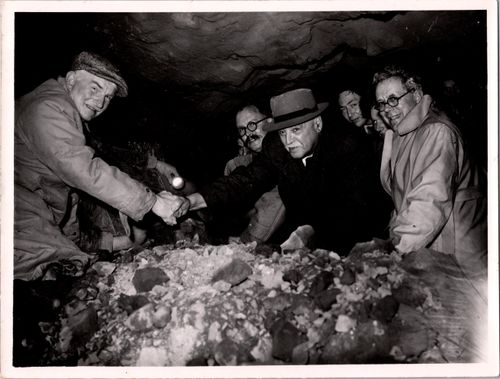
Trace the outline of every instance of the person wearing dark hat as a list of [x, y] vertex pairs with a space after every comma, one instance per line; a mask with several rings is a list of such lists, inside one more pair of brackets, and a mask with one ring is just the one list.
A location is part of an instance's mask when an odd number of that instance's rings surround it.
[[[349, 130], [339, 130], [323, 121], [329, 103], [317, 103], [311, 90], [302, 87], [271, 98], [272, 121], [263, 127], [267, 132], [262, 151], [248, 166], [240, 168], [228, 176], [217, 180], [197, 193], [188, 196], [184, 202], [193, 210], [206, 207], [213, 215], [245, 210], [263, 193], [278, 185], [279, 192], [286, 209], [285, 227], [288, 233], [281, 233], [286, 236], [295, 231], [302, 231], [304, 225], [310, 225], [314, 231], [315, 246], [336, 251], [340, 254], [347, 254], [356, 242], [365, 241], [378, 236], [382, 237], [389, 215], [379, 210], [380, 196], [385, 196], [379, 183], [377, 161], [370, 153], [370, 149], [350, 134]], [[173, 214], [180, 218], [186, 211], [187, 205]], [[311, 228], [305, 228], [309, 236]]]
[[[43, 278], [50, 266], [54, 272], [59, 270], [68, 275], [80, 275], [89, 261], [89, 255], [83, 252], [78, 245], [79, 239], [79, 229], [76, 215], [78, 200], [75, 190], [80, 190], [110, 205], [135, 220], [140, 220], [147, 212], [152, 211], [166, 222], [172, 224], [177, 221], [172, 216], [171, 210], [177, 200], [167, 192], [156, 194], [115, 167], [94, 156], [94, 150], [87, 146], [84, 134], [87, 123], [105, 111], [114, 96], [125, 97], [129, 90], [118, 69], [106, 59], [94, 53], [82, 52], [74, 60], [70, 71], [63, 77], [48, 80], [18, 100], [15, 107], [14, 218], [14, 279], [30, 280]], [[102, 239], [102, 248], [113, 249], [113, 235]]]

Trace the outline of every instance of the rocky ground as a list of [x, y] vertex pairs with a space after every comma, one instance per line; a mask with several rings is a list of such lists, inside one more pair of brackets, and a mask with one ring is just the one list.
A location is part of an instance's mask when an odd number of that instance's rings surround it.
[[448, 308], [437, 285], [431, 286], [421, 273], [428, 270], [425, 261], [418, 266], [412, 254], [404, 258], [375, 244], [366, 244], [346, 258], [325, 250], [300, 249], [280, 252], [279, 247], [234, 242], [226, 245], [201, 245], [196, 235], [173, 244], [138, 248], [110, 256], [93, 264], [84, 277], [77, 280], [39, 282], [36, 286], [16, 282], [14, 289], [14, 366], [59, 365], [112, 366], [258, 365], [296, 364], [421, 362], [468, 362], [474, 359], [464, 346], [465, 331], [462, 324], [459, 339], [456, 331], [448, 328], [449, 322], [437, 322], [458, 311]]

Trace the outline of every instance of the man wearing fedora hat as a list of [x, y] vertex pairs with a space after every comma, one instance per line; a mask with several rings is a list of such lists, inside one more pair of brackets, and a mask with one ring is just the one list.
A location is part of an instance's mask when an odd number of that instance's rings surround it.
[[[289, 233], [303, 225], [310, 225], [314, 229], [316, 246], [333, 250], [346, 255], [356, 242], [365, 241], [382, 234], [389, 216], [379, 210], [380, 196], [385, 196], [379, 183], [377, 161], [363, 142], [353, 136], [347, 128], [343, 129], [324, 124], [323, 117], [329, 103], [317, 103], [311, 90], [306, 88], [288, 91], [271, 99], [270, 103], [273, 119], [263, 127], [268, 133], [264, 139], [262, 152], [246, 167], [242, 168], [187, 197], [185, 201], [192, 210], [207, 207], [212, 214], [226, 214], [230, 211], [243, 211], [263, 193], [277, 184], [286, 212], [285, 225]], [[173, 214], [178, 218], [186, 212], [187, 205]]]
[[[78, 201], [76, 190], [80, 190], [110, 205], [135, 220], [140, 220], [150, 210], [167, 222], [172, 224], [176, 222], [172, 216], [171, 209], [178, 206], [167, 191], [156, 194], [115, 167], [110, 166], [101, 159], [94, 156], [94, 150], [86, 145], [84, 130], [87, 123], [105, 111], [115, 95], [122, 97], [127, 96], [128, 88], [118, 69], [106, 59], [94, 53], [82, 52], [74, 60], [70, 71], [63, 77], [48, 80], [15, 102], [15, 149], [14, 178], [15, 185], [14, 232], [14, 275], [16, 279], [30, 280], [43, 277], [49, 266], [56, 266], [67, 274], [80, 274], [89, 260], [89, 255], [81, 251], [78, 245], [80, 236], [76, 214]], [[101, 240], [102, 248], [113, 249], [113, 235]]]

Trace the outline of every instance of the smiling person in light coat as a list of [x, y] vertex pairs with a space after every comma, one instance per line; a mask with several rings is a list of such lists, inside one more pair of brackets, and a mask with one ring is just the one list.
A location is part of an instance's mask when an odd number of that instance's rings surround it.
[[432, 97], [424, 93], [419, 79], [402, 68], [389, 66], [374, 74], [373, 81], [375, 88], [376, 106], [381, 116], [391, 128], [385, 136], [381, 169], [381, 180], [384, 188], [392, 197], [395, 208], [390, 223], [390, 235], [397, 250], [402, 253], [408, 253], [425, 247], [447, 254], [453, 254], [467, 275], [476, 276], [485, 273], [487, 253], [486, 199], [481, 190], [478, 171], [465, 150], [461, 135], [458, 129], [445, 115], [434, 109]]
[[[82, 274], [91, 257], [79, 248], [81, 236], [77, 216], [78, 195], [74, 190], [80, 190], [110, 205], [135, 220], [141, 220], [150, 210], [169, 224], [175, 224], [171, 209], [175, 205], [175, 201], [166, 190], [155, 195], [150, 189], [94, 155], [94, 150], [87, 146], [84, 131], [87, 123], [104, 112], [115, 95], [122, 97], [127, 96], [128, 88], [118, 69], [106, 59], [94, 53], [82, 52], [74, 60], [70, 71], [63, 77], [48, 80], [18, 100], [15, 107], [14, 160], [14, 278], [25, 280], [47, 278], [48, 267], [57, 265], [57, 272], [77, 276]], [[115, 240], [111, 234], [102, 240], [103, 246], [114, 250]]]

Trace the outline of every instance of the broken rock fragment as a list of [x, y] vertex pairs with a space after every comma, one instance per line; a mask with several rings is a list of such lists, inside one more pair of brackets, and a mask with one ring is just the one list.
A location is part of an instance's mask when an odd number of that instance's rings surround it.
[[115, 271], [116, 267], [116, 264], [114, 263], [102, 261], [99, 261], [95, 263], [92, 267], [97, 273], [100, 276], [107, 276], [111, 274]]
[[399, 287], [392, 289], [393, 296], [401, 303], [411, 306], [416, 307], [421, 306], [425, 302], [426, 296], [424, 292], [421, 289], [411, 285], [408, 281], [403, 281]]
[[429, 342], [429, 337], [426, 329], [418, 329], [416, 328], [412, 330], [402, 330], [400, 337], [400, 346], [401, 350], [405, 356], [416, 357], [418, 356], [428, 348]]
[[223, 366], [236, 365], [249, 361], [250, 357], [249, 353], [244, 350], [243, 344], [239, 344], [235, 342], [228, 338], [224, 338], [215, 348], [215, 359], [218, 364]]
[[314, 297], [315, 296], [329, 287], [332, 283], [334, 278], [334, 274], [331, 272], [327, 271], [323, 271], [317, 275], [312, 282], [309, 294]]
[[120, 308], [126, 311], [128, 315], [129, 315], [136, 310], [144, 306], [150, 302], [145, 296], [141, 295], [133, 295], [131, 296], [123, 294], [120, 294], [117, 303]]
[[125, 324], [130, 330], [140, 332], [146, 331], [152, 329], [154, 325], [154, 315], [153, 304], [148, 304], [133, 312], [128, 318], [125, 322]]
[[319, 293], [315, 298], [315, 302], [316, 304], [321, 310], [326, 311], [330, 309], [333, 304], [337, 301], [336, 299], [337, 295], [341, 293], [341, 291], [337, 288], [333, 288], [326, 290]]
[[97, 312], [92, 304], [79, 312], [73, 314], [68, 318], [65, 326], [61, 329], [59, 337], [59, 349], [63, 352], [67, 352], [84, 345], [98, 329], [98, 319]]
[[136, 270], [132, 281], [137, 292], [147, 292], [151, 290], [155, 285], [160, 285], [169, 281], [169, 278], [163, 270], [159, 268], [155, 267], [149, 267], [145, 268]]
[[236, 258], [227, 265], [223, 267], [216, 271], [212, 278], [212, 283], [222, 280], [228, 282], [234, 286], [242, 282], [248, 278], [252, 273], [252, 269], [247, 263], [240, 259]]
[[384, 363], [391, 359], [390, 353], [392, 346], [392, 341], [387, 331], [386, 327], [375, 321], [369, 321], [367, 322], [358, 324], [355, 329], [348, 333], [335, 333], [331, 334], [320, 357], [320, 363], [364, 363], [368, 362], [373, 363]]
[[345, 285], [350, 285], [354, 283], [355, 281], [355, 275], [353, 271], [351, 269], [347, 268], [344, 271], [344, 272], [340, 278], [340, 282]]
[[160, 347], [156, 347], [144, 346], [141, 350], [138, 359], [136, 363], [137, 366], [165, 366], [167, 363], [167, 355], [165, 349]]
[[293, 360], [295, 347], [307, 341], [307, 338], [294, 326], [290, 322], [280, 319], [274, 323], [271, 328], [272, 342], [272, 354], [274, 357], [286, 362], [290, 362]]
[[154, 313], [153, 316], [153, 323], [156, 328], [162, 328], [166, 326], [170, 320], [171, 318], [171, 309], [164, 305], [160, 305]]
[[291, 269], [286, 271], [283, 276], [283, 280], [292, 283], [297, 283], [301, 280], [303, 276], [302, 275], [299, 271], [295, 269]]
[[298, 345], [293, 349], [292, 356], [292, 363], [295, 364], [305, 365], [308, 361], [309, 353], [309, 347], [307, 342]]
[[399, 302], [392, 296], [386, 296], [378, 301], [374, 306], [371, 313], [374, 319], [382, 322], [389, 323], [393, 318], [397, 312], [399, 307]]

